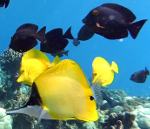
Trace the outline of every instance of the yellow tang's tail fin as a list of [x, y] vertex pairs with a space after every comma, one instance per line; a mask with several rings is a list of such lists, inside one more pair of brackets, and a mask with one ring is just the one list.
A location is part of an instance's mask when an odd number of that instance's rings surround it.
[[119, 69], [117, 64], [113, 61], [112, 60], [111, 68], [114, 72], [119, 73]]

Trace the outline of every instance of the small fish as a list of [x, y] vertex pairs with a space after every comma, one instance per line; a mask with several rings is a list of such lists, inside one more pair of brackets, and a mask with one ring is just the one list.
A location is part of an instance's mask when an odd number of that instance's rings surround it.
[[60, 62], [60, 59], [57, 55], [55, 58], [53, 62], [51, 63], [47, 56], [42, 52], [36, 49], [32, 49], [28, 51], [23, 55], [21, 62], [21, 65], [19, 73], [19, 76], [17, 80], [18, 83], [23, 83], [29, 86], [32, 86], [32, 84], [37, 77], [43, 72], [50, 67], [51, 67], [55, 65], [59, 62]]
[[131, 80], [137, 83], [144, 83], [146, 80], [147, 79], [147, 75], [149, 75], [149, 71], [145, 66], [145, 70], [141, 70], [136, 72], [131, 75], [130, 80]]
[[16, 32], [13, 36], [12, 38], [11, 36], [11, 41], [9, 47], [10, 48], [21, 53], [25, 52], [31, 49], [37, 45], [37, 40], [35, 39], [41, 40], [39, 41], [44, 42], [45, 40], [45, 33], [46, 27], [44, 27], [39, 31], [37, 33], [38, 27], [38, 26], [34, 24], [26, 23], [28, 24], [24, 24], [19, 27], [16, 31]]
[[5, 4], [5, 8], [7, 8], [9, 4], [10, 0], [0, 0], [0, 7], [3, 7]]
[[92, 83], [95, 83], [96, 80], [100, 82], [98, 83], [102, 86], [106, 86], [109, 85], [113, 82], [115, 74], [114, 73], [114, 72], [118, 73], [119, 72], [117, 64], [113, 61], [112, 62], [111, 66], [104, 58], [100, 57], [96, 57], [93, 61], [92, 65], [93, 71], [92, 76], [93, 74], [93, 78]]
[[[60, 28], [54, 29], [48, 32], [47, 32], [45, 36], [46, 36], [46, 40], [45, 42], [40, 44], [40, 49], [43, 53], [44, 52], [52, 54], [51, 53], [54, 55], [53, 53], [58, 53], [62, 51], [64, 51], [65, 47], [67, 46], [69, 42], [68, 39], [74, 39], [71, 33], [71, 27], [64, 33], [66, 34], [63, 34], [63, 30]], [[60, 55], [63, 56], [63, 54]]]
[[[64, 120], [77, 119], [85, 121], [94, 121], [98, 120], [98, 112], [96, 107], [96, 103], [99, 103], [101, 98], [101, 87], [97, 85], [97, 83], [93, 84], [90, 88], [90, 86], [82, 70], [78, 64], [74, 61], [73, 60], [65, 59], [60, 62], [54, 66], [48, 69], [41, 74], [37, 77], [32, 85], [31, 95], [30, 98], [26, 104], [21, 108], [17, 110], [11, 111], [7, 111], [7, 114], [21, 113], [31, 115], [37, 117], [39, 122], [40, 122], [41, 119], [47, 119]], [[49, 118], [48, 116], [47, 114], [49, 114]]]
[[119, 102], [111, 98], [104, 93], [106, 92], [100, 91], [102, 92], [102, 96], [103, 100], [106, 100], [108, 102], [99, 108], [102, 110], [106, 110], [107, 109], [114, 108], [116, 106], [125, 106], [125, 103], [123, 102]]
[[[144, 24], [147, 20], [148, 19], [141, 20], [137, 22], [133, 23], [133, 22], [136, 18], [136, 16], [128, 9], [120, 5], [111, 3], [106, 3], [91, 10], [86, 17], [82, 20], [85, 25], [93, 32], [102, 36], [103, 36], [108, 39], [119, 39], [123, 38], [128, 37], [128, 30], [134, 40], [137, 36], [140, 30]], [[84, 36], [86, 37], [83, 36], [83, 39], [87, 39], [91, 37], [88, 35]]]

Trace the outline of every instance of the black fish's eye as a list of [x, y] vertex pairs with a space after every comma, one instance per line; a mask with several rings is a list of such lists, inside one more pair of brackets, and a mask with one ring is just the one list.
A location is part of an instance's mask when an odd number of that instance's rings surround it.
[[98, 11], [97, 10], [93, 10], [93, 15], [97, 16], [98, 15]]
[[92, 96], [90, 96], [90, 100], [94, 100], [94, 97]]

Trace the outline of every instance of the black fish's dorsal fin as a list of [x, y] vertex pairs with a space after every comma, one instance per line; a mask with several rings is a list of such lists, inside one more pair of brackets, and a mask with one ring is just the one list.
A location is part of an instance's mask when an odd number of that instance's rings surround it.
[[28, 23], [21, 25], [16, 31], [16, 32], [21, 31], [25, 29], [26, 29], [34, 33], [36, 33], [38, 29], [38, 26], [34, 24]]
[[145, 71], [146, 75], [149, 75], [149, 69], [148, 71], [147, 67], [145, 67]]
[[132, 23], [136, 18], [136, 16], [128, 9], [118, 4], [112, 3], [108, 3], [106, 4], [102, 4], [101, 7], [107, 7], [116, 11], [120, 13], [125, 19], [128, 23]]
[[32, 106], [37, 105], [41, 106], [42, 105], [42, 101], [37, 89], [36, 84], [33, 82], [31, 91], [29, 100], [28, 101], [23, 107]]
[[63, 36], [64, 38], [73, 39], [74, 39], [74, 38], [71, 33], [71, 27], [69, 27], [69, 28], [65, 33]]

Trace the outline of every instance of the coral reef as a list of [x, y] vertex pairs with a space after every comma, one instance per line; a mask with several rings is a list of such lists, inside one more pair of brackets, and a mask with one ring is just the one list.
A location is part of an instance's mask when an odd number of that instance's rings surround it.
[[[9, 126], [7, 129], [32, 129], [36, 127], [39, 129], [95, 129], [138, 129], [140, 128], [145, 129], [149, 129], [150, 127], [150, 98], [134, 97], [127, 96], [127, 95], [124, 91], [120, 90], [109, 90], [108, 87], [102, 87], [102, 91], [104, 91], [106, 95], [110, 97], [111, 97], [113, 101], [114, 99], [115, 105], [111, 106], [109, 106], [107, 101], [105, 99], [103, 102], [100, 109], [98, 109], [99, 116], [99, 120], [96, 122], [87, 122], [76, 120], [65, 121], [53, 120], [42, 120], [41, 124], [37, 127], [37, 118], [22, 114], [13, 114], [12, 117], [6, 115], [5, 112], [1, 114], [1, 108], [0, 109], [0, 127], [5, 126], [7, 122], [8, 127]], [[0, 73], [0, 107], [7, 109], [5, 110], [11, 110], [15, 109], [24, 105], [25, 103], [29, 98], [30, 87], [26, 86], [27, 85], [17, 83], [16, 80], [18, 76], [22, 54], [21, 54], [10, 49], [4, 51], [4, 52], [0, 57], [0, 62], [1, 66]], [[12, 119], [13, 117], [13, 128], [12, 125]], [[5, 121], [5, 118], [9, 119]], [[11, 122], [9, 124], [8, 121], [9, 121]]]
[[12, 129], [12, 125], [13, 121], [12, 117], [10, 115], [6, 115], [6, 110], [2, 108], [0, 108], [0, 129]]

